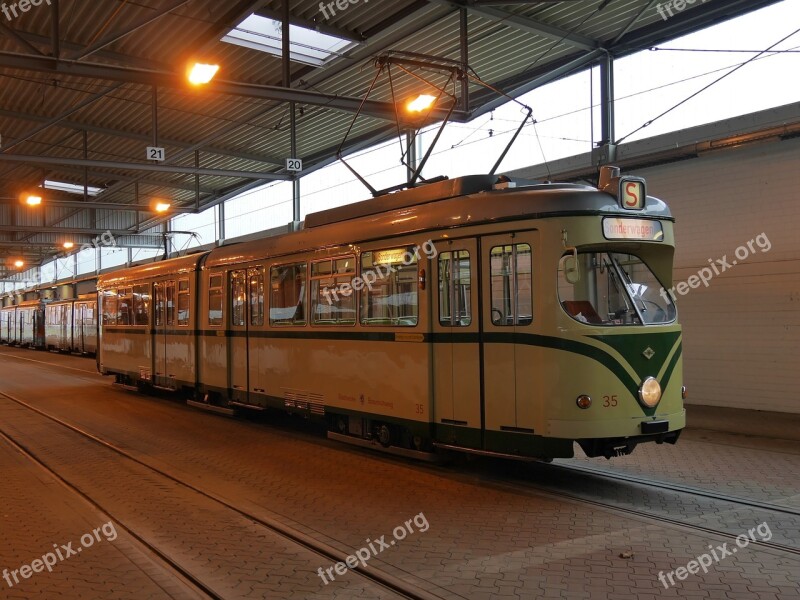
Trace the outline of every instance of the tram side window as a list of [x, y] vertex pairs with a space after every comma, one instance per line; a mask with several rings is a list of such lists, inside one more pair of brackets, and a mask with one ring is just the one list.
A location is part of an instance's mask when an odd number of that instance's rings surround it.
[[166, 302], [165, 310], [166, 318], [166, 322], [167, 326], [174, 326], [175, 324], [176, 301], [175, 294], [175, 281], [168, 281], [165, 288]]
[[133, 310], [132, 293], [131, 288], [127, 288], [123, 289], [120, 289], [117, 299], [117, 308], [116, 325], [127, 326], [132, 324], [132, 316]]
[[90, 325], [96, 325], [97, 319], [97, 302], [90, 302], [86, 304], [85, 320], [85, 324]]
[[[110, 326], [116, 325], [117, 305], [117, 290], [107, 290], [102, 293], [102, 324]], [[55, 307], [51, 314], [55, 315]]]
[[223, 275], [210, 275], [209, 282], [209, 309], [208, 322], [209, 326], [221, 326], [223, 323]]
[[311, 301], [312, 323], [316, 325], [356, 325], [356, 312], [355, 295], [353, 288], [356, 271], [356, 259], [354, 255], [321, 261], [312, 264]]
[[440, 324], [448, 326], [470, 326], [472, 318], [471, 294], [471, 268], [469, 251], [442, 252], [439, 256], [439, 296]]
[[264, 271], [263, 266], [248, 270], [249, 286], [250, 320], [250, 325], [259, 327], [264, 325], [264, 304], [265, 294]]
[[499, 326], [509, 326], [528, 325], [532, 323], [533, 304], [532, 297], [532, 254], [530, 244], [519, 244], [500, 246], [492, 248], [490, 256], [491, 272], [491, 319], [493, 324]]
[[150, 298], [150, 292], [149, 285], [138, 285], [133, 288], [133, 324], [138, 326], [149, 325]]
[[288, 265], [279, 266], [271, 268], [270, 326], [285, 326], [289, 325], [302, 326], [306, 325], [306, 290], [307, 268], [306, 262]]
[[160, 283], [154, 284], [153, 297], [153, 305], [154, 325], [158, 327], [163, 326], [164, 322], [165, 307], [164, 288], [164, 284]]
[[361, 266], [361, 277], [365, 284], [361, 293], [361, 325], [384, 326], [417, 326], [419, 317], [418, 276], [417, 260], [414, 252], [406, 248], [386, 250], [362, 253]]
[[231, 307], [231, 325], [242, 327], [246, 325], [246, 304], [247, 300], [246, 293], [246, 271], [234, 271], [230, 273], [231, 289], [230, 297]]
[[[177, 323], [179, 327], [188, 327], [190, 316], [190, 298], [189, 279], [182, 279], [178, 281], [178, 293], [177, 312], [178, 314]], [[174, 282], [171, 287], [172, 294], [174, 295]], [[173, 312], [173, 320], [174, 318], [174, 310]]]

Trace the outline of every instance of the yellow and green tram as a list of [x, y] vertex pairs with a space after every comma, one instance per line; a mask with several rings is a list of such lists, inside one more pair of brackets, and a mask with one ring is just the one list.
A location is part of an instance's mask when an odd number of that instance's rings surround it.
[[645, 182], [604, 167], [598, 188], [575, 184], [525, 183], [492, 176], [472, 176], [444, 181], [309, 215], [299, 231], [102, 275], [97, 283], [101, 306], [99, 369], [125, 386], [151, 386], [185, 392], [203, 405], [216, 408], [279, 409], [327, 421], [331, 437], [409, 454], [449, 450], [521, 458], [573, 457], [576, 441], [587, 455], [609, 457], [630, 453], [640, 442], [676, 443], [685, 421], [680, 325], [670, 294], [674, 250], [673, 219], [664, 202], [647, 196]]

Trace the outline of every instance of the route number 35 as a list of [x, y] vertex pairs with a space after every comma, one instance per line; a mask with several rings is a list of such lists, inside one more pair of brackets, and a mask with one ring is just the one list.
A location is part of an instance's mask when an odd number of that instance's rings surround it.
[[603, 407], [618, 407], [618, 399], [617, 395], [603, 395]]

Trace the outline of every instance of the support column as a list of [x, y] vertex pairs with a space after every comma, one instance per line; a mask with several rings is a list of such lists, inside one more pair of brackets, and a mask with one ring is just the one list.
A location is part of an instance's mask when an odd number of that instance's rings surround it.
[[466, 75], [468, 67], [469, 55], [468, 28], [468, 13], [466, 9], [460, 9], [460, 53], [461, 67], [463, 71], [461, 82], [461, 90], [460, 107], [462, 111], [468, 112], [470, 103], [469, 98], [469, 80]]
[[222, 242], [226, 239], [225, 214], [225, 202], [221, 202], [218, 206], [218, 226], [217, 245], [220, 246]]
[[[291, 21], [290, 0], [283, 0], [282, 5], [283, 10], [282, 19], [282, 49], [283, 85], [286, 89], [291, 87], [290, 26]], [[297, 230], [301, 221], [300, 188], [299, 176], [295, 172], [292, 176], [293, 202], [293, 214], [292, 229]], [[296, 106], [294, 102], [289, 102], [290, 148], [290, 158], [298, 158], [297, 137]]]
[[615, 127], [614, 92], [614, 60], [609, 52], [600, 61], [600, 78], [601, 96], [600, 100], [601, 112], [601, 135], [602, 139], [598, 142], [599, 150], [595, 163], [599, 165], [606, 165], [616, 161]]

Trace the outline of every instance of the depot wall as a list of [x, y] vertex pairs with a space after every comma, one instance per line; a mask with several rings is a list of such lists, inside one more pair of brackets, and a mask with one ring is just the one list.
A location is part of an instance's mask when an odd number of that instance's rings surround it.
[[677, 220], [675, 281], [685, 281], [711, 261], [726, 257], [732, 264], [736, 249], [764, 232], [773, 246], [766, 254], [758, 250], [703, 286], [678, 296], [679, 313], [684, 327], [684, 360], [685, 378], [692, 404], [800, 413], [800, 215], [800, 139], [768, 142], [704, 154], [698, 158], [635, 171], [648, 180], [648, 193], [666, 200]]

